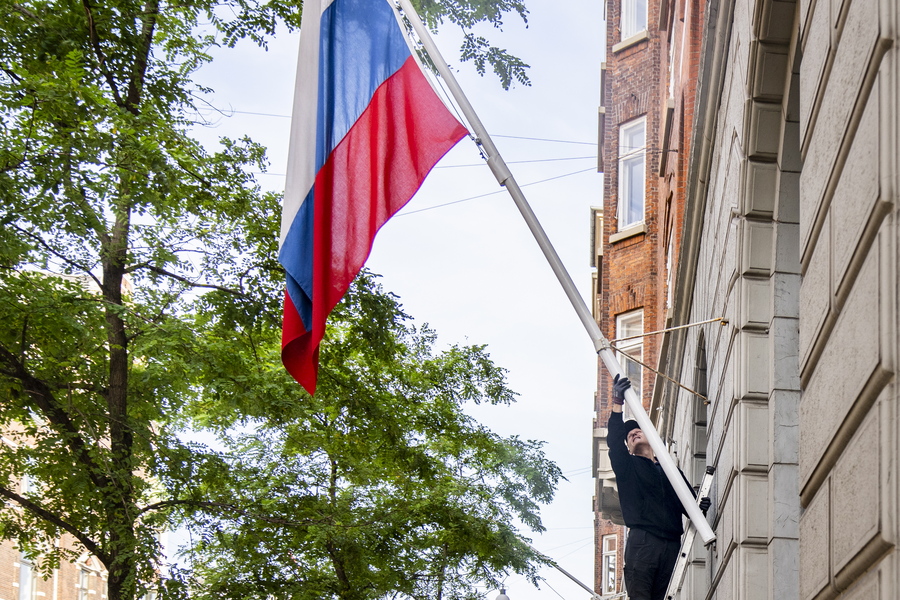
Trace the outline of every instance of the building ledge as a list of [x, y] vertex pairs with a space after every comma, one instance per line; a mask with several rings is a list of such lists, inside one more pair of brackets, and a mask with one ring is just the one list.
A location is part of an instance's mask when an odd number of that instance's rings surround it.
[[619, 42], [612, 47], [612, 52], [616, 53], [627, 48], [643, 41], [649, 39], [649, 31], [645, 29]]
[[625, 239], [638, 235], [646, 233], [646, 226], [643, 222], [627, 228], [616, 233], [610, 235], [609, 239], [609, 243], [612, 244]]

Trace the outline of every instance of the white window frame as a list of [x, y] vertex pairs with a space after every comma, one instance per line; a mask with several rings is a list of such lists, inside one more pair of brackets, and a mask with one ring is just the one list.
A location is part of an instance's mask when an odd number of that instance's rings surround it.
[[602, 553], [601, 564], [601, 575], [602, 589], [601, 593], [604, 595], [615, 594], [617, 591], [617, 561], [618, 535], [613, 534], [603, 536], [601, 549]]
[[[642, 399], [642, 369], [641, 365], [629, 359], [626, 354], [643, 361], [643, 337], [638, 337], [615, 343], [618, 350], [617, 357], [623, 370], [630, 381], [632, 388], [638, 396]], [[643, 334], [643, 308], [616, 315], [616, 340]], [[627, 404], [625, 404], [623, 418], [628, 419], [633, 417]]]
[[90, 571], [85, 567], [79, 567], [79, 574], [78, 591], [77, 596], [78, 600], [88, 600], [90, 589]]
[[19, 562], [19, 575], [18, 600], [33, 600], [36, 592], [34, 567], [31, 561], [24, 553], [20, 553]]
[[648, 29], [648, 4], [647, 0], [621, 0], [620, 15], [620, 28], [621, 42]]
[[666, 307], [667, 311], [673, 307], [674, 289], [673, 254], [674, 256], [674, 236], [672, 231], [670, 229], [667, 247], [666, 264]]
[[[642, 116], [619, 126], [618, 191], [618, 199], [617, 222], [619, 232], [643, 223], [644, 219], [646, 200], [646, 117]], [[626, 141], [639, 129], [644, 132], [641, 141]], [[640, 179], [636, 189], [632, 189], [632, 185], [635, 179]], [[639, 170], [638, 177], [631, 177], [632, 173]]]

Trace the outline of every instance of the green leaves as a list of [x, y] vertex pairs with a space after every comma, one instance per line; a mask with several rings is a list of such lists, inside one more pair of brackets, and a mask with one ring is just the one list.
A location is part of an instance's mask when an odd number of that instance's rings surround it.
[[501, 438], [474, 421], [463, 409], [468, 402], [510, 403], [515, 395], [506, 387], [504, 371], [491, 362], [483, 346], [455, 347], [437, 353], [434, 331], [413, 325], [394, 297], [383, 292], [372, 275], [364, 271], [333, 315], [321, 352], [320, 381], [315, 398], [294, 389], [293, 401], [271, 396], [277, 407], [262, 406], [250, 430], [219, 429], [229, 456], [230, 473], [210, 484], [209, 494], [251, 508], [239, 521], [205, 512], [185, 520], [203, 543], [187, 550], [202, 582], [197, 597], [260, 598], [338, 598], [427, 597], [439, 586], [444, 598], [465, 598], [474, 584], [495, 583], [509, 570], [533, 575], [535, 557], [516, 535], [517, 522], [542, 531], [537, 503], [550, 501], [561, 473], [543, 454], [538, 442]]
[[436, 30], [437, 26], [447, 20], [461, 28], [464, 36], [460, 49], [460, 56], [463, 61], [472, 61], [480, 75], [484, 76], [489, 66], [498, 77], [504, 90], [508, 90], [515, 82], [530, 87], [530, 80], [527, 75], [528, 65], [507, 51], [492, 44], [486, 37], [474, 34], [473, 28], [482, 23], [490, 24], [494, 29], [503, 29], [505, 15], [514, 13], [528, 26], [528, 10], [522, 0], [412, 0], [423, 20], [432, 30]]
[[[278, 597], [375, 597], [390, 590], [410, 594], [510, 568], [527, 570], [528, 553], [515, 543], [511, 518], [539, 528], [534, 500], [550, 497], [558, 474], [535, 446], [500, 439], [471, 421], [461, 409], [466, 402], [510, 403], [515, 397], [483, 346], [435, 350], [436, 333], [414, 325], [395, 300], [365, 273], [336, 312], [323, 349], [320, 393], [313, 399], [300, 390], [280, 365], [280, 323], [284, 276], [277, 259], [280, 196], [262, 191], [252, 173], [267, 169], [266, 150], [245, 136], [205, 148], [190, 134], [206, 89], [192, 78], [214, 47], [249, 39], [264, 46], [280, 22], [298, 28], [301, 4], [297, 0], [161, 3], [156, 0], [16, 0], [0, 3], [0, 432], [8, 443], [0, 444], [0, 497], [18, 508], [0, 513], [0, 537], [13, 540], [45, 571], [88, 550], [108, 569], [108, 598], [130, 600], [149, 586], [172, 598], [211, 593], [219, 573], [231, 573], [237, 595], [269, 590]], [[162, 569], [158, 529], [188, 518], [201, 535], [195, 552], [211, 585], [190, 589], [191, 574]], [[481, 22], [500, 28], [505, 14], [528, 15], [519, 0], [425, 2], [426, 18], [432, 26], [445, 18], [467, 29]], [[463, 49], [482, 73], [489, 64], [506, 88], [514, 81], [526, 83], [525, 66], [479, 37]], [[198, 430], [223, 439], [207, 446], [185, 440]], [[233, 555], [248, 568], [230, 571], [221, 566]], [[76, 541], [58, 548], [54, 542], [64, 532]], [[486, 551], [503, 540], [503, 551]]]

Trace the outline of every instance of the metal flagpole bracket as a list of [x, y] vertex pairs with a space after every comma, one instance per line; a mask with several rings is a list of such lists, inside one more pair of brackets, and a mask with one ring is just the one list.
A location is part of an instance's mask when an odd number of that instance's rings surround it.
[[505, 186], [508, 179], [512, 178], [512, 174], [508, 167], [499, 154], [495, 154], [487, 158], [487, 163], [500, 185]]

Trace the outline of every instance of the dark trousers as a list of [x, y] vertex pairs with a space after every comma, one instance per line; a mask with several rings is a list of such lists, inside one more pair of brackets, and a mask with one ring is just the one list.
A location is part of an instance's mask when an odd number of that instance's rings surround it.
[[631, 529], [626, 544], [624, 559], [624, 576], [625, 586], [630, 600], [664, 600], [680, 549], [680, 540], [665, 540], [641, 529]]

